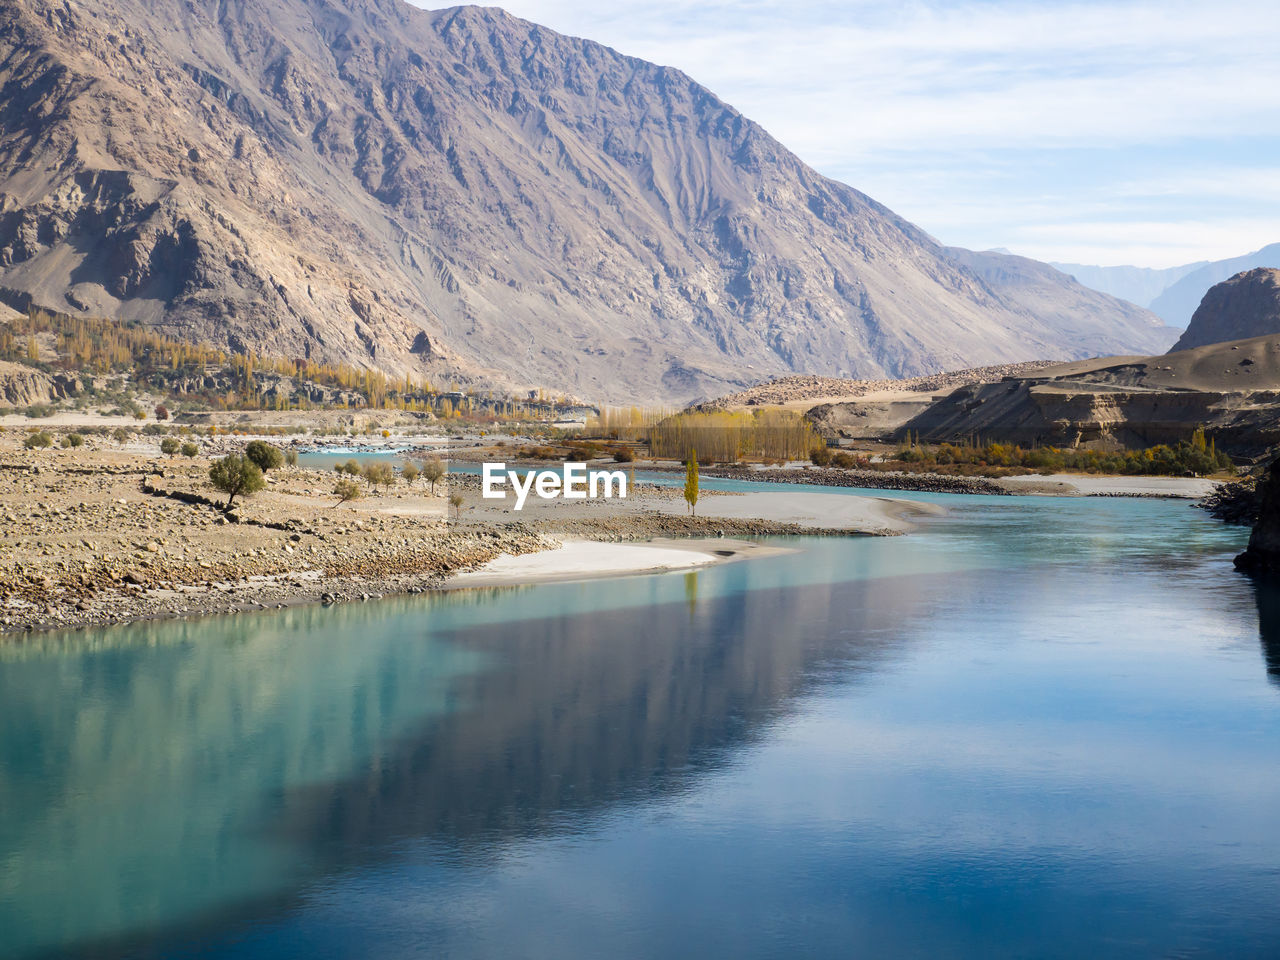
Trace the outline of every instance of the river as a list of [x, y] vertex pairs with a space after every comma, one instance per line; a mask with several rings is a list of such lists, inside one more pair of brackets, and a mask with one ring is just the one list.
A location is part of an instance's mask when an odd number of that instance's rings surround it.
[[1231, 569], [1247, 531], [1220, 525], [1181, 502], [1107, 499], [942, 497], [950, 512], [909, 537], [781, 540], [791, 552], [687, 573], [454, 593], [39, 636], [0, 646], [0, 957], [994, 957], [1273, 956], [1280, 937], [1280, 599]]

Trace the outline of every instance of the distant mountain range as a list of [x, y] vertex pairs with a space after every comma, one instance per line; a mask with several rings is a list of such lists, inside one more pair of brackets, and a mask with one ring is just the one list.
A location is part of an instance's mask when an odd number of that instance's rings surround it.
[[1187, 326], [1205, 294], [1214, 285], [1243, 271], [1263, 267], [1280, 267], [1280, 242], [1242, 256], [1218, 261], [1202, 261], [1165, 269], [1155, 269], [1126, 266], [1105, 267], [1065, 263], [1051, 264], [1059, 270], [1070, 275], [1086, 286], [1150, 309], [1171, 326], [1182, 328]]
[[180, 337], [283, 356], [347, 362], [388, 371], [528, 388], [547, 386], [593, 399], [683, 400], [795, 371], [864, 377], [901, 376], [1027, 359], [1159, 352], [1177, 336], [1152, 314], [1021, 257], [949, 249], [867, 196], [817, 174], [758, 126], [684, 75], [483, 7], [425, 11], [391, 0], [0, 0], [0, 301], [139, 321]]

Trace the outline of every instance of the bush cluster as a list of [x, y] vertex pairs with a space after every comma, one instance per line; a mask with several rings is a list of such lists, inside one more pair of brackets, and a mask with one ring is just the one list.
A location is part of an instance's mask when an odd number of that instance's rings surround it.
[[1013, 470], [1050, 474], [1064, 471], [1134, 475], [1208, 475], [1233, 468], [1230, 456], [1218, 451], [1200, 428], [1191, 438], [1172, 445], [1162, 444], [1139, 450], [1118, 451], [1072, 450], [1050, 447], [1023, 448], [1013, 444], [988, 443], [980, 446], [957, 445], [945, 443], [935, 447], [910, 446], [900, 449], [888, 466], [892, 467], [894, 463], [927, 470], [941, 469], [945, 472], [1009, 472]]

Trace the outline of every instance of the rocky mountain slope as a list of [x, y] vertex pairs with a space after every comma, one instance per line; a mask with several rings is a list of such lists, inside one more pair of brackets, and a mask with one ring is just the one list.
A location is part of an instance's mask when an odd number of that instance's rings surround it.
[[1174, 351], [1210, 344], [1280, 333], [1280, 270], [1260, 268], [1243, 272], [1214, 286], [1205, 294], [1188, 327], [1175, 345]]
[[793, 371], [868, 377], [909, 375], [1015, 360], [1165, 349], [1172, 338], [1157, 319], [1048, 271], [948, 249], [857, 190], [819, 176], [754, 124], [683, 74], [483, 8], [422, 11], [396, 0], [0, 0], [0, 299], [151, 323], [174, 335], [281, 355], [361, 363], [386, 370], [566, 389], [590, 398], [685, 399]]

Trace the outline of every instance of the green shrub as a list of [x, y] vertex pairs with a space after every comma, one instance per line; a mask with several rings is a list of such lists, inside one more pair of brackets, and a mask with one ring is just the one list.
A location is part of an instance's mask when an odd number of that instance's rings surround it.
[[236, 496], [248, 496], [264, 488], [265, 481], [259, 466], [244, 456], [233, 454], [216, 461], [211, 467], [209, 475], [212, 483], [220, 491], [228, 494], [228, 501], [225, 509], [229, 510]]
[[24, 440], [24, 447], [28, 449], [44, 449], [50, 447], [53, 442], [51, 435], [46, 431], [40, 431], [28, 434]]
[[77, 448], [83, 446], [85, 442], [84, 436], [76, 432], [62, 436], [61, 445], [65, 448]]
[[180, 452], [184, 457], [193, 458], [199, 454], [199, 447], [193, 442], [186, 442], [181, 445]]
[[276, 447], [261, 440], [254, 440], [246, 445], [243, 455], [264, 473], [284, 465], [284, 456], [281, 450]]
[[163, 454], [169, 456], [175, 455], [179, 452], [180, 444], [176, 438], [170, 437], [165, 437], [160, 444], [160, 449]]

